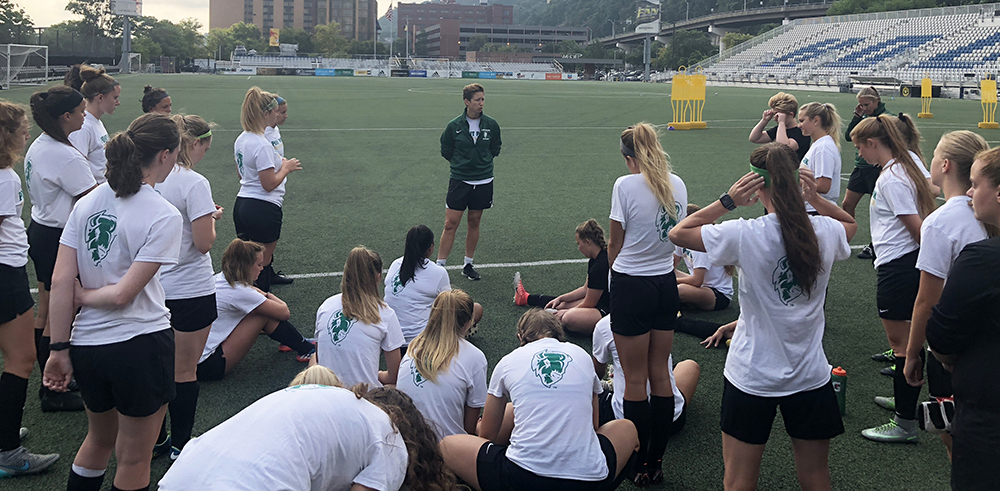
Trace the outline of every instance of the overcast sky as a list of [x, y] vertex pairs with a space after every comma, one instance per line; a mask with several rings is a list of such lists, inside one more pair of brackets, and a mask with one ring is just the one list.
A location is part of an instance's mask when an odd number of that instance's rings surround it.
[[[209, 12], [209, 0], [143, 0], [143, 14], [176, 22], [186, 18], [192, 17], [200, 21], [207, 31]], [[79, 18], [64, 9], [68, 0], [13, 0], [24, 9], [37, 27], [46, 27], [67, 20], [75, 20]], [[389, 0], [378, 0], [380, 16], [388, 9]]]

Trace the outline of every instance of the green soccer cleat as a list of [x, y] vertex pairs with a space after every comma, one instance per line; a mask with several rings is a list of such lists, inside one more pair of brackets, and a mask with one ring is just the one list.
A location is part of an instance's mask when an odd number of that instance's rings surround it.
[[874, 399], [875, 404], [880, 407], [887, 410], [891, 411], [895, 411], [895, 400], [893, 396], [888, 397], [880, 396], [876, 396]]
[[873, 428], [866, 429], [861, 432], [863, 437], [873, 441], [887, 443], [918, 443], [919, 441], [915, 422], [913, 422], [913, 428], [909, 430], [903, 428], [893, 419], [887, 423]]

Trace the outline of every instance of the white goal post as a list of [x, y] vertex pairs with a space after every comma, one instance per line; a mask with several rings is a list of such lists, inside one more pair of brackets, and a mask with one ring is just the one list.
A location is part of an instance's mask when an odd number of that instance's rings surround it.
[[124, 74], [127, 73], [143, 73], [144, 71], [140, 53], [124, 53], [119, 64], [120, 73]]
[[0, 44], [0, 69], [0, 88], [9, 89], [11, 85], [46, 85], [49, 77], [48, 46], [9, 44]]

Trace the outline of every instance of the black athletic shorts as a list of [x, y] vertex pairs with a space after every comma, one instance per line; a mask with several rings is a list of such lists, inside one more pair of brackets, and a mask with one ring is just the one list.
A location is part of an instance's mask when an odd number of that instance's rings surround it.
[[167, 300], [165, 303], [171, 314], [170, 320], [172, 329], [182, 332], [195, 332], [211, 326], [218, 316], [215, 292], [209, 295], [187, 299]]
[[106, 345], [90, 346], [70, 346], [70, 356], [73, 366], [73, 374], [81, 389], [81, 395], [89, 411], [102, 413], [115, 408], [120, 414], [132, 417], [145, 417], [153, 414], [164, 405], [172, 401], [175, 396], [174, 367], [174, 336], [171, 328], [138, 336], [126, 341]]
[[202, 362], [198, 363], [196, 375], [198, 381], [215, 381], [222, 380], [225, 374], [226, 360], [221, 343], [212, 354]]
[[477, 461], [477, 477], [482, 491], [525, 490], [570, 491], [610, 490], [614, 484], [617, 465], [617, 456], [612, 443], [606, 436], [597, 434], [601, 449], [605, 456], [609, 472], [607, 477], [600, 481], [584, 481], [543, 477], [524, 469], [508, 459], [505, 454], [508, 447], [488, 442], [483, 444], [479, 450]]
[[913, 308], [919, 287], [920, 277], [920, 271], [915, 267], [919, 252], [919, 248], [878, 267], [877, 272], [877, 289], [876, 298], [879, 315], [881, 319], [906, 321], [911, 319]]
[[10, 322], [29, 310], [34, 306], [34, 300], [30, 293], [30, 288], [25, 266], [16, 267], [0, 264], [0, 325]]
[[467, 209], [472, 210], [483, 210], [492, 208], [493, 202], [493, 181], [486, 184], [473, 186], [468, 184], [461, 180], [454, 179], [450, 179], [448, 191], [446, 198], [446, 208], [452, 210], [463, 211]]
[[[599, 397], [599, 427], [607, 423], [616, 419], [613, 409], [612, 402], [614, 392], [611, 390], [605, 390]], [[669, 436], [672, 437], [679, 433], [686, 424], [686, 419], [688, 403], [685, 401], [681, 413], [677, 419], [673, 421], [670, 431]]]
[[282, 208], [275, 204], [258, 199], [237, 197], [233, 209], [233, 217], [237, 235], [240, 239], [265, 244], [277, 242], [280, 237], [283, 215]]
[[713, 310], [716, 311], [727, 309], [731, 302], [731, 299], [722, 293], [718, 290], [714, 288], [708, 287], [715, 293], [716, 302]]
[[63, 229], [42, 225], [32, 220], [27, 230], [29, 246], [29, 255], [34, 265], [37, 281], [43, 283], [45, 291], [50, 291], [53, 271], [59, 247], [59, 242]]
[[721, 422], [722, 431], [740, 441], [754, 445], [764, 445], [768, 440], [778, 406], [780, 406], [786, 431], [790, 437], [802, 440], [827, 440], [843, 433], [844, 427], [832, 383], [828, 382], [819, 388], [781, 397], [761, 397], [748, 394], [740, 390], [725, 379], [722, 399]]
[[628, 336], [636, 336], [645, 334], [652, 330], [670, 331], [674, 330], [680, 303], [674, 271], [664, 275], [652, 276], [633, 276], [611, 270], [610, 292], [611, 328], [613, 333]]
[[[952, 491], [989, 491], [997, 489], [996, 477], [988, 470], [995, 467], [1000, 459], [1000, 446], [996, 445], [1000, 437], [1000, 411], [988, 404], [983, 405], [966, 403], [956, 400], [952, 429], [951, 433], [953, 440], [951, 479]], [[983, 376], [992, 376], [992, 374], [983, 374]]]
[[881, 168], [876, 166], [855, 166], [851, 174], [847, 187], [848, 190], [864, 195], [867, 194], [872, 194], [875, 188], [875, 184], [881, 172]]

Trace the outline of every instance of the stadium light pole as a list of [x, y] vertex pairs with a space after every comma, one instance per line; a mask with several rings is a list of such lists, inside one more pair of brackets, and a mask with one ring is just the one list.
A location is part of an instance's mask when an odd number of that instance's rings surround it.
[[686, 5], [686, 15], [685, 19], [686, 21], [689, 20], [689, 9], [690, 5], [688, 0], [684, 0]]

